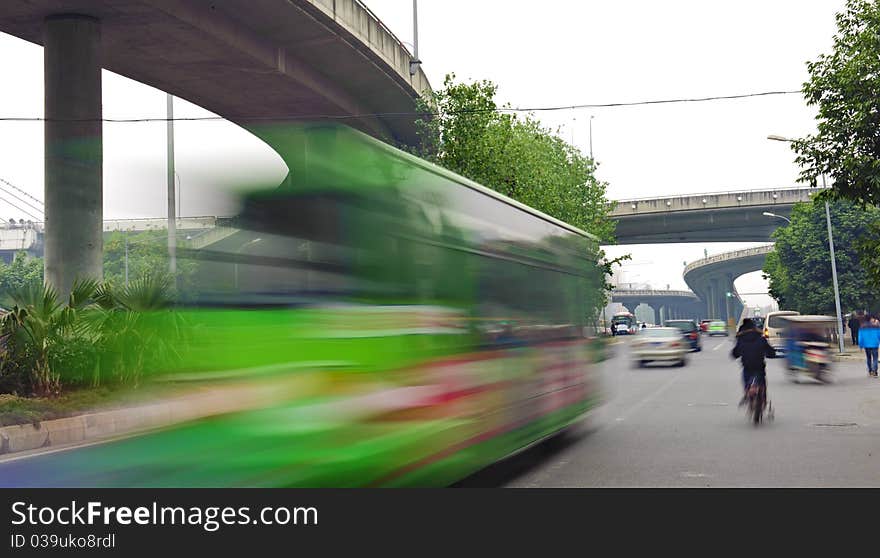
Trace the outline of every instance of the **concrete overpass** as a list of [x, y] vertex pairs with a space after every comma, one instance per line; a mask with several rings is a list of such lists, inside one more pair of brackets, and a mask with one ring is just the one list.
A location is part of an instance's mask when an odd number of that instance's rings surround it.
[[794, 203], [810, 201], [812, 195], [817, 192], [817, 188], [795, 187], [762, 190], [716, 193], [628, 200], [620, 200], [610, 216], [617, 221], [617, 244], [640, 244], [706, 242], [762, 242], [770, 240], [770, 235], [783, 221], [762, 215], [765, 211], [789, 217]]
[[45, 238], [46, 278], [64, 295], [77, 277], [102, 277], [102, 67], [186, 99], [252, 131], [277, 151], [290, 170], [289, 180], [303, 173], [311, 146], [304, 142], [279, 141], [278, 132], [265, 124], [320, 117], [342, 121], [383, 139], [406, 143], [418, 141], [413, 114], [416, 99], [431, 88], [418, 63], [411, 74], [412, 54], [359, 0], [64, 0], [4, 0], [0, 18], [0, 31], [44, 46], [45, 142], [45, 200], [48, 225]]
[[[734, 285], [735, 279], [744, 274], [762, 269], [767, 255], [773, 248], [773, 244], [714, 255], [688, 264], [685, 268], [683, 276], [686, 283], [705, 303], [706, 317], [728, 320], [738, 320], [744, 308], [744, 304], [736, 292]], [[733, 294], [728, 310], [727, 291]]]
[[625, 289], [613, 289], [612, 294], [612, 302], [620, 303], [634, 314], [636, 308], [641, 304], [646, 304], [654, 310], [654, 324], [661, 324], [663, 320], [681, 318], [699, 319], [702, 315], [703, 304], [696, 294], [690, 291], [668, 290], [647, 290]]

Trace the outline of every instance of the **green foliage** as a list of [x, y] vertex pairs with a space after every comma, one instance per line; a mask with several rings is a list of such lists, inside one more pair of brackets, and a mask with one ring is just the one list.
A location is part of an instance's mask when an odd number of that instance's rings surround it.
[[168, 366], [179, 357], [178, 344], [182, 337], [182, 330], [179, 316], [170, 309], [171, 289], [167, 277], [160, 275], [149, 275], [138, 279], [126, 286], [114, 289], [105, 284], [96, 290], [94, 298], [96, 303], [82, 321], [83, 328], [93, 340], [97, 352], [91, 385], [110, 381], [137, 386], [145, 373], [160, 370]]
[[38, 285], [42, 283], [43, 279], [43, 260], [39, 258], [31, 258], [24, 252], [17, 254], [11, 264], [0, 261], [0, 298], [6, 299], [13, 292], [31, 285]]
[[605, 194], [607, 185], [595, 179], [595, 163], [530, 116], [519, 117], [501, 112], [494, 99], [498, 87], [487, 80], [470, 84], [454, 83], [455, 76], [451, 74], [446, 77], [444, 88], [423, 101], [422, 111], [437, 115], [418, 122], [421, 145], [416, 154], [556, 218], [588, 231], [605, 241], [613, 239], [614, 223], [607, 217], [610, 210]]
[[178, 316], [169, 309], [170, 293], [167, 279], [160, 276], [146, 276], [116, 291], [108, 284], [86, 281], [76, 283], [66, 303], [61, 303], [53, 287], [31, 284], [10, 294], [13, 306], [0, 322], [3, 345], [0, 355], [0, 389], [9, 392], [31, 393], [43, 397], [54, 397], [60, 394], [63, 386], [90, 384], [96, 386], [109, 382], [120, 384], [137, 385], [143, 373], [167, 364], [177, 356], [176, 344], [182, 339]]
[[[112, 285], [121, 286], [125, 285], [126, 249], [127, 245], [128, 272], [129, 282], [137, 278], [160, 274], [171, 275], [166, 272], [169, 267], [167, 241], [167, 233], [163, 231], [144, 231], [135, 233], [113, 232], [104, 240], [104, 280]], [[178, 286], [181, 291], [187, 291], [192, 285], [197, 265], [194, 261], [177, 258]]]
[[861, 204], [880, 205], [880, 97], [877, 93], [880, 89], [880, 3], [868, 0], [847, 0], [846, 9], [836, 17], [838, 31], [834, 38], [832, 53], [820, 55], [816, 61], [807, 64], [811, 79], [803, 85], [807, 104], [818, 107], [818, 132], [792, 144], [792, 148], [798, 155], [796, 160], [801, 167], [800, 180], [815, 186], [818, 176], [827, 175], [834, 177], [830, 196], [848, 199]]
[[867, 275], [869, 283], [876, 292], [880, 293], [880, 219], [876, 219], [869, 223], [866, 228], [862, 233], [856, 244], [861, 263]]
[[[791, 309], [810, 314], [835, 314], [835, 306], [824, 204], [820, 199], [812, 203], [799, 203], [794, 206], [790, 225], [778, 229], [774, 232], [775, 250], [768, 255], [764, 268], [764, 277], [770, 281], [770, 293], [784, 309]], [[880, 210], [874, 207], [862, 208], [851, 202], [833, 200], [830, 204], [838, 279], [842, 310], [859, 309], [877, 309], [880, 293], [872, 284], [870, 275], [865, 269], [865, 264], [876, 266], [874, 262], [864, 260], [859, 238], [880, 222]]]
[[67, 367], [76, 368], [83, 363], [77, 358], [81, 354], [74, 348], [81, 348], [84, 344], [76, 327], [77, 320], [97, 288], [97, 283], [92, 280], [75, 283], [66, 305], [59, 302], [57, 292], [50, 286], [30, 284], [9, 294], [14, 305], [3, 317], [0, 326], [5, 342], [5, 349], [0, 367], [3, 375], [11, 375], [26, 381], [33, 393], [42, 396], [54, 396], [61, 392], [60, 369]]

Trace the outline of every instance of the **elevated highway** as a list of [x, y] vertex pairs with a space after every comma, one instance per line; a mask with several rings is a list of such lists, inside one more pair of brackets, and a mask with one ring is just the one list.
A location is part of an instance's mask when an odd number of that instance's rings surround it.
[[[738, 320], [745, 306], [734, 288], [734, 280], [741, 275], [762, 269], [768, 253], [772, 251], [773, 244], [767, 245], [719, 254], [695, 261], [686, 266], [683, 275], [685, 282], [706, 304], [707, 317], [728, 320]], [[726, 296], [728, 292], [733, 293], [729, 305]]]
[[617, 221], [617, 244], [687, 243], [692, 242], [764, 242], [770, 240], [770, 235], [783, 221], [765, 216], [764, 211], [788, 217], [795, 202], [807, 202], [818, 190], [814, 188], [795, 187], [763, 190], [743, 191], [625, 200], [619, 200], [610, 217]]
[[287, 184], [308, 173], [308, 162], [318, 150], [323, 157], [337, 158], [333, 145], [311, 146], [308, 137], [289, 138], [287, 124], [304, 120], [343, 122], [386, 141], [412, 144], [418, 141], [413, 113], [419, 96], [431, 89], [426, 76], [402, 42], [359, 0], [3, 0], [0, 16], [0, 31], [44, 46], [45, 144], [45, 205], [50, 218], [45, 233], [45, 269], [47, 281], [64, 297], [76, 278], [102, 278], [103, 145], [102, 68], [152, 86], [203, 107], [257, 135], [280, 155], [289, 169]]
[[[4, 0], [0, 20], [0, 31], [43, 46], [52, 33], [45, 19], [70, 14], [91, 18], [97, 27], [99, 63], [103, 68], [168, 92], [242, 125], [322, 115], [336, 117], [375, 136], [405, 142], [417, 141], [414, 120], [394, 113], [412, 113], [415, 99], [431, 87], [420, 65], [410, 74], [412, 56], [402, 42], [359, 0], [81, 0]], [[57, 63], [75, 65], [74, 52]]]
[[[8, 263], [12, 261], [17, 253], [23, 251], [34, 257], [42, 257], [44, 253], [44, 223], [36, 222], [22, 225], [12, 224], [0, 224], [0, 259]], [[202, 217], [189, 217], [176, 219], [177, 234], [186, 246], [197, 249], [206, 247], [238, 232], [229, 226], [231, 219], [224, 217], [204, 216]], [[103, 221], [102, 230], [105, 236], [115, 232], [126, 232], [136, 233], [148, 231], [167, 231], [168, 220], [164, 218], [136, 218], [134, 219], [116, 219]]]
[[641, 304], [646, 304], [654, 310], [654, 324], [661, 324], [664, 319], [686, 318], [698, 319], [703, 305], [699, 298], [694, 292], [677, 290], [615, 289], [612, 292], [612, 302], [620, 303], [631, 312], [635, 314], [635, 309]]

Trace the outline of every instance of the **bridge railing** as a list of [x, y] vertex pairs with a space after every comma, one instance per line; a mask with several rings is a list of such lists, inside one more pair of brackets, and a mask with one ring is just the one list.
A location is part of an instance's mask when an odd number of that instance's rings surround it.
[[748, 194], [772, 192], [820, 191], [822, 187], [792, 186], [785, 186], [783, 187], [774, 187], [750, 189], [718, 191], [713, 192], [670, 194], [671, 195], [654, 196], [647, 198], [633, 198], [614, 200], [613, 201], [619, 204], [657, 200], [675, 199], [689, 197], [706, 197], [726, 195]]
[[403, 41], [398, 38], [362, 0], [307, 0], [360, 39], [377, 55], [398, 72], [400, 79], [405, 81], [419, 94], [431, 89], [427, 77], [420, 66], [412, 75], [410, 71], [410, 64], [414, 59], [413, 54]]
[[745, 257], [756, 256], [769, 253], [773, 248], [773, 243], [761, 246], [728, 252], [711, 256], [692, 262], [685, 267], [684, 272], [684, 276], [695, 269], [708, 265], [719, 263]]
[[647, 296], [666, 297], [675, 296], [691, 298], [698, 298], [696, 294], [691, 291], [673, 290], [652, 290], [643, 289], [639, 290], [633, 289], [614, 289], [612, 292], [612, 298], [616, 295], [621, 297], [640, 296]]

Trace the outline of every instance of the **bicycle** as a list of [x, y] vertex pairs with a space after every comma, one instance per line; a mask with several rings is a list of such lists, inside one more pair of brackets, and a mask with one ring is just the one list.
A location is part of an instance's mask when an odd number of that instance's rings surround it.
[[747, 416], [753, 423], [756, 426], [762, 422], [764, 417], [764, 413], [766, 410], [767, 419], [771, 421], [775, 418], [775, 415], [772, 403], [767, 397], [766, 386], [764, 382], [760, 382], [757, 378], [753, 378], [749, 386], [748, 393], [748, 399]]

